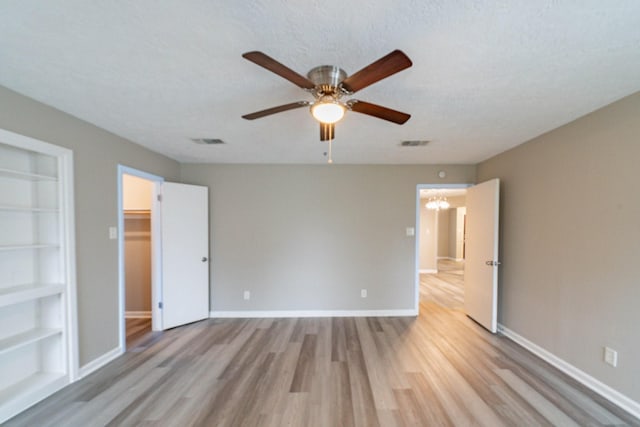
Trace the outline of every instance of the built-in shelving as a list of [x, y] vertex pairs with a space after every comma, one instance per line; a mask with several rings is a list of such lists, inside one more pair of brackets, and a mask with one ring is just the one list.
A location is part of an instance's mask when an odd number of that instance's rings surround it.
[[66, 285], [61, 283], [55, 284], [32, 283], [13, 286], [0, 289], [0, 307], [10, 305], [54, 295], [62, 294], [65, 290]]
[[11, 169], [5, 168], [0, 168], [0, 176], [11, 178], [27, 180], [34, 181], [56, 181], [59, 179], [55, 176], [47, 175], [25, 171]]
[[35, 328], [28, 331], [0, 340], [0, 355], [15, 350], [19, 348], [62, 333], [62, 329], [58, 328]]
[[54, 208], [47, 208], [28, 206], [16, 206], [0, 205], [0, 212], [21, 212], [44, 213], [58, 213], [60, 209]]
[[59, 246], [55, 244], [27, 244], [25, 245], [6, 245], [0, 246], [0, 251], [11, 251], [22, 250], [37, 249], [52, 248], [56, 248]]
[[76, 366], [74, 303], [75, 299], [73, 233], [72, 154], [70, 150], [0, 129], [0, 256], [0, 424], [74, 380]]

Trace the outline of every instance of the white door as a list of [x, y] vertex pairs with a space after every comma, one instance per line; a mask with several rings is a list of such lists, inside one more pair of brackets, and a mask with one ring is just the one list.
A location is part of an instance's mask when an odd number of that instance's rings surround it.
[[497, 331], [498, 248], [499, 226], [499, 179], [494, 179], [474, 186], [468, 189], [466, 199], [467, 215], [466, 234], [464, 283], [465, 289], [465, 311], [468, 316], [493, 333]]
[[209, 305], [208, 216], [208, 187], [165, 182], [162, 186], [161, 214], [162, 218], [162, 328], [166, 329], [200, 320], [209, 317]]

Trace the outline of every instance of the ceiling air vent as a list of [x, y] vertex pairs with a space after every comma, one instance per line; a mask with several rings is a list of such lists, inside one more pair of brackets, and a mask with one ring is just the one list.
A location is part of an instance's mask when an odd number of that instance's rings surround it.
[[209, 145], [213, 145], [226, 144], [223, 140], [215, 138], [192, 138], [191, 140], [196, 143], [198, 144]]
[[400, 143], [400, 146], [405, 147], [418, 147], [427, 145], [430, 141], [428, 140], [405, 140]]

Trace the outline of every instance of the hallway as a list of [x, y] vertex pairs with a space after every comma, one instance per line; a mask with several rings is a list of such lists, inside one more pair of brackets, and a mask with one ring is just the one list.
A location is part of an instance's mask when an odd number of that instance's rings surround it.
[[423, 303], [429, 301], [437, 304], [443, 307], [453, 309], [463, 309], [464, 305], [464, 261], [457, 261], [446, 259], [440, 259], [438, 262], [438, 273], [420, 274], [420, 301]]

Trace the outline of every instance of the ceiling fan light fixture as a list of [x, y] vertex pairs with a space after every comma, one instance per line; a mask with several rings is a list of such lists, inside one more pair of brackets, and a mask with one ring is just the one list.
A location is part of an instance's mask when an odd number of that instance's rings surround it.
[[341, 104], [333, 99], [329, 100], [321, 99], [320, 101], [313, 104], [310, 108], [311, 113], [315, 119], [322, 123], [328, 124], [332, 124], [337, 122], [343, 118], [345, 113], [345, 107]]

